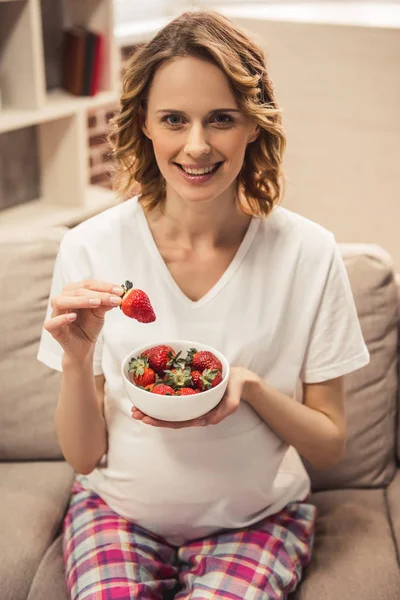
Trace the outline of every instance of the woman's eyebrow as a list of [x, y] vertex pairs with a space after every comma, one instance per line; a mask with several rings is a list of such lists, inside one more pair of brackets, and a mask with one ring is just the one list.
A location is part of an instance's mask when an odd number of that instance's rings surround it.
[[[241, 112], [240, 109], [232, 108], [220, 108], [216, 109], [210, 110], [208, 114], [211, 114], [219, 112], [234, 112], [238, 113]], [[180, 114], [184, 115], [185, 113], [186, 112], [175, 109], [161, 109], [156, 111], [156, 113], [171, 113]]]

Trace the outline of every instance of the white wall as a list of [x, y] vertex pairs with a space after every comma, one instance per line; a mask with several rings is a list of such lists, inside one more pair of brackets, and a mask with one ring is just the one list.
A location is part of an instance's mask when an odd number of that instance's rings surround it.
[[286, 22], [239, 18], [233, 19], [252, 33], [267, 52], [270, 73], [274, 82], [279, 103], [283, 108], [288, 144], [285, 160], [287, 187], [284, 206], [320, 223], [335, 233], [338, 242], [363, 242], [379, 244], [393, 256], [397, 269], [400, 270], [400, 203], [399, 180], [400, 150], [400, 28]]
[[146, 19], [155, 18], [162, 16], [166, 16], [170, 13], [171, 7], [174, 3], [173, 0], [114, 0], [115, 4], [115, 23], [117, 24], [126, 23], [130, 21], [134, 21]]

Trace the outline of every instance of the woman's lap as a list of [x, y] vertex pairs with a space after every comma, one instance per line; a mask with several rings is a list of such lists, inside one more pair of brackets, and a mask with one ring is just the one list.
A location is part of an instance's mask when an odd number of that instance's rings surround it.
[[64, 522], [64, 534], [63, 541], [68, 591], [72, 599], [125, 600], [136, 598], [143, 600], [158, 600], [162, 598], [163, 590], [171, 589], [175, 586], [177, 575], [177, 567], [173, 565], [176, 555], [175, 548], [159, 542], [157, 538], [146, 531], [116, 514], [96, 494], [82, 488], [79, 484], [75, 484], [69, 510]]
[[[286, 598], [287, 594], [294, 590], [300, 580], [302, 571], [310, 560], [313, 541], [313, 534], [316, 508], [310, 504], [297, 502], [289, 504], [282, 512], [265, 519], [246, 529], [229, 531], [217, 534], [209, 538], [189, 543], [181, 547], [178, 552], [180, 568], [180, 582], [184, 589], [175, 596], [176, 600], [204, 600], [209, 598], [255, 600], [266, 600]], [[217, 595], [212, 595], [214, 590], [218, 590]]]
[[301, 577], [302, 569], [308, 564], [312, 548], [315, 513], [315, 507], [306, 503], [291, 503], [282, 511], [246, 529], [222, 532], [205, 539], [190, 542], [177, 549], [160, 538], [116, 514], [95, 494], [75, 484], [69, 510], [64, 523], [64, 553], [68, 589], [72, 600], [160, 600], [177, 590], [175, 600], [241, 599], [246, 600], [266, 600], [286, 598], [287, 594], [295, 589]]

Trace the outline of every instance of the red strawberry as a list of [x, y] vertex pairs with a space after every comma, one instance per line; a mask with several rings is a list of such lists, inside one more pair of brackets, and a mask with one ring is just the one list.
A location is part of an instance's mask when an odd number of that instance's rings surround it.
[[132, 282], [126, 280], [125, 283], [122, 287], [124, 289], [124, 293], [120, 307], [124, 314], [142, 323], [150, 323], [157, 319], [149, 299], [146, 293], [140, 289], [134, 288]]
[[203, 374], [199, 371], [192, 371], [191, 374], [192, 379], [193, 383], [193, 387], [199, 390], [203, 389], [202, 388], [201, 375]]
[[220, 371], [216, 370], [207, 369], [203, 371], [201, 378], [202, 385], [202, 389], [204, 390], [216, 387], [223, 380], [222, 375]]
[[186, 363], [192, 366], [192, 370], [197, 370], [202, 372], [206, 369], [215, 369], [222, 372], [222, 364], [218, 358], [210, 351], [198, 351], [194, 348], [192, 348], [187, 352]]
[[164, 374], [164, 371], [172, 367], [178, 366], [182, 363], [183, 359], [179, 358], [181, 353], [176, 354], [175, 350], [171, 347], [166, 345], [157, 345], [142, 352], [142, 356], [148, 357], [149, 365], [155, 372], [161, 376]]
[[198, 393], [198, 391], [188, 387], [182, 387], [175, 392], [175, 395], [182, 396], [184, 396], [196, 394]]
[[154, 383], [156, 379], [156, 375], [154, 371], [149, 366], [149, 362], [147, 358], [138, 357], [140, 358], [132, 358], [129, 362], [128, 371], [130, 380], [135, 384], [141, 387], [145, 387]]
[[177, 368], [165, 371], [165, 376], [163, 380], [165, 384], [169, 385], [175, 389], [187, 387], [192, 385], [192, 381], [191, 372], [189, 368], [181, 369], [183, 368]]
[[140, 357], [135, 359], [131, 359], [129, 362], [128, 371], [130, 379], [133, 383], [139, 386], [144, 387], [154, 384], [156, 379], [156, 375], [153, 369], [148, 366], [148, 359]]
[[156, 394], [165, 395], [173, 395], [176, 393], [175, 392], [172, 387], [169, 386], [161, 383], [154, 386], [151, 391]]

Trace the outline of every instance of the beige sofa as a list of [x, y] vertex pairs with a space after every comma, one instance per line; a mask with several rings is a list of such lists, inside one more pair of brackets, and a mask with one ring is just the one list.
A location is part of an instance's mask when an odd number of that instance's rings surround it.
[[[294, 596], [295, 600], [400, 600], [399, 548], [400, 544], [400, 470], [395, 466], [400, 454], [397, 418], [398, 410], [398, 327], [397, 292], [391, 258], [377, 246], [341, 245], [352, 286], [365, 338], [371, 354], [371, 364], [346, 378], [349, 437], [346, 456], [338, 466], [326, 472], [317, 472], [308, 466], [313, 482], [313, 501], [319, 508], [313, 561]], [[0, 232], [0, 287], [1, 291], [0, 344], [0, 529], [1, 535], [0, 600], [66, 600], [60, 530], [63, 515], [66, 509], [73, 476], [72, 470], [62, 459], [52, 426], [60, 375], [36, 361], [36, 353], [47, 300], [55, 255], [64, 229], [48, 229], [43, 231], [16, 234]]]

